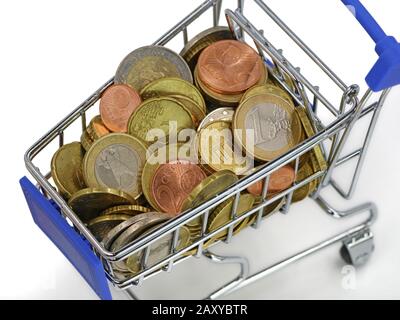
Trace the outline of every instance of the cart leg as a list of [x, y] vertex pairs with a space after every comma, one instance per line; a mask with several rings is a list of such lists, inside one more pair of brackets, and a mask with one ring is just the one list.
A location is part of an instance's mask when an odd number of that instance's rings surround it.
[[124, 290], [130, 300], [140, 300], [140, 298], [138, 298], [138, 296], [134, 294], [132, 288], [127, 288], [129, 289]]
[[[230, 294], [267, 276], [289, 265], [321, 250], [329, 246], [342, 241], [345, 247], [342, 251], [347, 250], [347, 261], [357, 266], [366, 262], [373, 250], [373, 238], [369, 228], [373, 224], [377, 217], [377, 209], [374, 203], [368, 203], [343, 211], [335, 209], [331, 206], [323, 199], [319, 197], [316, 202], [329, 214], [333, 217], [339, 219], [352, 216], [364, 212], [369, 212], [369, 217], [362, 223], [344, 231], [311, 247], [262, 270], [248, 277], [248, 273], [243, 271], [243, 264], [241, 275], [230, 283], [226, 285], [209, 296], [208, 299], [216, 299], [224, 295]], [[223, 258], [209, 253], [207, 257], [216, 262], [223, 263], [240, 263], [241, 260], [248, 261], [243, 258], [236, 258], [236, 262], [234, 257]], [[246, 268], [248, 269], [248, 262]]]
[[223, 286], [204, 299], [206, 300], [214, 300], [226, 295], [233, 291], [248, 277], [249, 273], [249, 263], [247, 259], [243, 257], [231, 256], [222, 256], [214, 254], [209, 251], [206, 251], [202, 254], [213, 262], [221, 264], [236, 264], [240, 265], [240, 271], [239, 275], [235, 279], [228, 283]]
[[214, 0], [213, 9], [213, 23], [214, 27], [217, 27], [219, 24], [221, 14], [222, 4], [222, 0]]

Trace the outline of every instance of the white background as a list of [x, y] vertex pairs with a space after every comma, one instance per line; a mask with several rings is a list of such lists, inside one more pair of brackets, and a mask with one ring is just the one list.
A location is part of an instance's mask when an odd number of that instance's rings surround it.
[[[33, 222], [17, 181], [26, 174], [22, 155], [28, 147], [108, 79], [112, 76], [122, 58], [134, 48], [151, 43], [201, 2], [170, 0], [124, 1], [89, 0], [85, 1], [16, 0], [1, 2], [0, 7], [1, 151], [0, 193], [1, 197], [0, 241], [1, 245], [0, 282], [0, 298], [59, 299], [97, 299], [95, 295], [80, 276]], [[355, 272], [356, 286], [350, 290], [342, 287], [344, 262], [339, 257], [337, 245], [304, 260], [234, 294], [228, 298], [253, 299], [317, 299], [400, 298], [400, 231], [400, 222], [398, 182], [400, 177], [399, 126], [400, 112], [399, 108], [400, 90], [396, 88], [382, 112], [355, 197], [347, 203], [336, 199], [335, 204], [342, 209], [367, 201], [376, 201], [380, 210], [379, 220], [374, 227], [376, 250], [369, 263]], [[266, 2], [348, 83], [364, 83], [363, 78], [376, 60], [372, 42], [338, 0], [306, 0], [302, 1], [270, 0]], [[350, 226], [351, 221], [338, 222], [325, 215], [310, 199], [293, 207], [289, 215], [277, 215], [269, 220], [256, 232], [249, 229], [235, 239], [231, 246], [221, 245], [215, 250], [219, 253], [244, 254], [252, 261], [252, 272]], [[236, 267], [223, 267], [210, 264], [206, 261], [193, 259], [187, 264], [179, 265], [174, 272], [149, 281], [136, 293], [145, 298], [200, 298], [225, 281], [235, 276]], [[400, 27], [398, 23], [399, 2], [395, 0], [376, 1], [364, 0], [365, 4], [375, 15], [387, 32], [400, 39]], [[287, 41], [275, 34], [271, 23], [262, 12], [256, 13], [249, 8], [249, 13], [276, 45], [291, 53], [290, 47], [286, 50]], [[210, 18], [198, 23], [197, 31], [210, 26]], [[309, 73], [314, 84], [319, 84], [320, 73]], [[43, 168], [48, 168], [51, 154], [45, 156]], [[293, 54], [296, 65], [303, 65], [300, 56]], [[227, 5], [233, 8], [237, 1], [226, 0]], [[67, 136], [65, 140], [70, 141], [78, 136]], [[349, 144], [357, 144], [355, 137]], [[332, 88], [326, 87], [329, 96]]]

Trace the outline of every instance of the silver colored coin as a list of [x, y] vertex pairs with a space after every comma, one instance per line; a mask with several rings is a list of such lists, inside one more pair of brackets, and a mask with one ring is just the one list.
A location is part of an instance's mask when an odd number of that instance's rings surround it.
[[[170, 250], [173, 242], [173, 233], [169, 233], [156, 241], [151, 245], [147, 260], [147, 265], [151, 266], [157, 263], [162, 260], [170, 254]], [[139, 271], [140, 266], [140, 262], [143, 256], [143, 251], [136, 254], [129, 257], [126, 261], [126, 266], [131, 272], [135, 273]], [[159, 225], [156, 225], [151, 228], [142, 234], [139, 238], [145, 237], [155, 229], [159, 227]], [[178, 248], [182, 240], [179, 236], [178, 243]]]
[[140, 167], [140, 158], [138, 154], [135, 150], [124, 144], [114, 144], [108, 146], [101, 151], [97, 157], [95, 163], [95, 171], [96, 179], [104, 185], [117, 190], [134, 190], [139, 184], [138, 167]]
[[193, 84], [193, 79], [191, 71], [189, 67], [183, 58], [173, 51], [167, 48], [160, 46], [147, 46], [139, 48], [128, 54], [120, 64], [117, 70], [114, 81], [116, 83], [128, 84], [136, 90], [139, 91], [149, 83], [160, 78], [169, 77], [179, 77]]
[[[123, 231], [114, 241], [111, 246], [111, 251], [116, 251], [120, 249], [128, 244], [137, 238], [147, 230], [161, 223], [168, 221], [171, 217], [165, 214], [156, 214], [152, 216], [141, 220], [135, 223]], [[121, 272], [130, 272], [126, 265], [126, 260], [113, 263], [114, 268]]]
[[246, 115], [245, 122], [246, 128], [254, 131], [255, 146], [266, 151], [272, 151], [281, 149], [291, 143], [292, 136], [291, 129], [291, 121], [288, 112], [284, 109], [272, 103], [260, 103], [252, 108], [252, 110]]
[[111, 246], [111, 251], [116, 251], [120, 249], [131, 242], [144, 232], [155, 225], [170, 220], [171, 216], [164, 214], [159, 213], [157, 214], [153, 214], [149, 215], [145, 218], [138, 221], [124, 230], [113, 242]]
[[112, 215], [108, 216], [109, 219], [102, 217], [100, 217], [96, 218], [89, 222], [88, 227], [88, 228], [96, 238], [98, 241], [102, 241], [108, 233], [110, 231], [121, 223], [130, 219], [130, 215], [124, 215], [120, 214], [118, 215]]
[[225, 108], [219, 108], [215, 110], [210, 113], [203, 119], [198, 128], [198, 132], [199, 131], [209, 124], [216, 121], [224, 121], [231, 122], [233, 118], [235, 112], [234, 108], [227, 107]]
[[123, 231], [139, 221], [146, 218], [149, 215], [158, 214], [156, 213], [144, 213], [135, 216], [126, 221], [123, 222], [115, 227], [107, 233], [107, 234], [102, 241], [103, 244], [106, 249], [109, 250], [113, 242]]

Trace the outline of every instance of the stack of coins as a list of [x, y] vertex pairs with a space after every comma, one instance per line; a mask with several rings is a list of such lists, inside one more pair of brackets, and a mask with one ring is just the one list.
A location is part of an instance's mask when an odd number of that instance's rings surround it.
[[[268, 78], [267, 69], [259, 55], [247, 44], [235, 40], [227, 27], [216, 27], [203, 32], [190, 41], [179, 55], [169, 49], [158, 46], [147, 46], [135, 50], [125, 57], [118, 67], [113, 84], [104, 91], [99, 102], [99, 115], [95, 116], [81, 135], [81, 141], [64, 145], [54, 154], [51, 164], [52, 177], [59, 192], [97, 240], [108, 250], [116, 252], [158, 228], [169, 220], [211, 199], [269, 162], [295, 147], [303, 140], [316, 134], [304, 108], [295, 107], [290, 95]], [[321, 148], [317, 147], [302, 157], [296, 174], [293, 162], [271, 174], [266, 199], [269, 199], [318, 171], [327, 168]], [[193, 217], [181, 228], [175, 250], [180, 250], [207, 233], [215, 231], [230, 221], [234, 199], [230, 198], [209, 211], [207, 224], [201, 217]], [[257, 182], [241, 193], [238, 204], [237, 217], [262, 203], [263, 182]], [[168, 234], [152, 245], [145, 266], [151, 266], [165, 258], [172, 252], [173, 234]], [[139, 252], [126, 260], [112, 264], [116, 273], [123, 278], [141, 271], [143, 266], [143, 253]], [[293, 194], [293, 201], [301, 201], [317, 188], [318, 181], [313, 181]], [[233, 233], [236, 234], [255, 221], [256, 216], [252, 215], [233, 226]], [[264, 208], [263, 215], [268, 216], [277, 211], [283, 206], [285, 200], [281, 199]], [[222, 231], [205, 243], [205, 248], [226, 237], [228, 231]], [[254, 134], [249, 137], [247, 130]]]
[[203, 50], [199, 58], [194, 73], [195, 82], [208, 101], [213, 104], [224, 106], [237, 106], [243, 95], [247, 90], [255, 85], [265, 83], [267, 78], [267, 70], [261, 58], [254, 49], [244, 43], [233, 40], [223, 40], [214, 43]]

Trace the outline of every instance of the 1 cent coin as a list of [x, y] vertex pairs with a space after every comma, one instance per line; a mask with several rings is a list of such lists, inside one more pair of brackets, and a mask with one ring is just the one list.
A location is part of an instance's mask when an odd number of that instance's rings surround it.
[[216, 92], [228, 94], [233, 94], [242, 92], [255, 85], [261, 78], [264, 66], [261, 58], [253, 48], [242, 42], [234, 40], [223, 40], [215, 43], [206, 48], [200, 55], [198, 63], [198, 71], [200, 80]]
[[138, 93], [127, 85], [121, 84], [119, 85], [113, 85], [106, 90], [103, 94], [100, 101], [100, 113], [102, 121], [109, 130], [113, 132], [127, 132], [127, 126], [129, 118], [134, 111], [141, 103], [141, 99]]
[[[278, 193], [292, 186], [295, 180], [295, 170], [289, 165], [287, 165], [273, 172], [270, 176], [268, 187], [268, 193], [271, 194]], [[247, 188], [247, 191], [253, 195], [258, 196], [262, 194], [264, 183], [264, 179], [253, 184]], [[254, 168], [250, 174], [256, 171], [259, 168]]]

